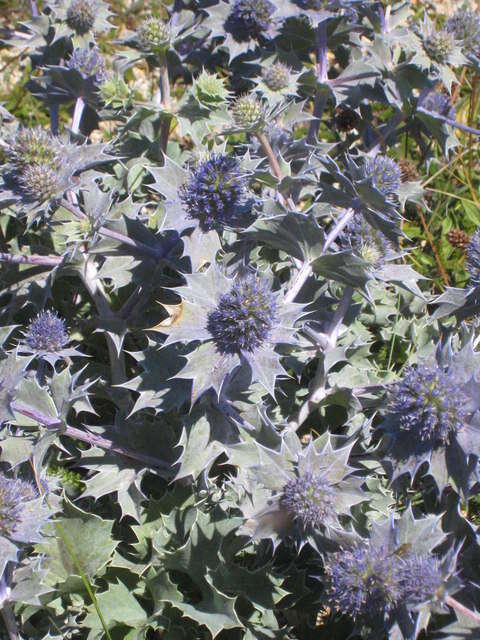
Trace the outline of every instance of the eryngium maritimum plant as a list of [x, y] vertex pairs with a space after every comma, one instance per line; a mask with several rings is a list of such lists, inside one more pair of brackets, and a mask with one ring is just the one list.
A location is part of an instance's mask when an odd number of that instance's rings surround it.
[[7, 150], [7, 154], [9, 162], [17, 171], [22, 172], [27, 166], [36, 165], [47, 165], [53, 168], [59, 166], [61, 162], [61, 146], [58, 140], [48, 132], [40, 127], [28, 128], [22, 126], [11, 140]]
[[262, 102], [252, 94], [239, 97], [233, 104], [231, 108], [231, 113], [234, 124], [238, 129], [249, 131], [256, 131], [263, 129], [265, 122], [265, 108]]
[[4, 473], [0, 473], [0, 536], [7, 537], [11, 537], [16, 531], [21, 524], [24, 503], [36, 498], [37, 494], [32, 484], [20, 479], [12, 478], [7, 477]]
[[363, 168], [365, 177], [371, 179], [375, 188], [379, 190], [384, 195], [389, 198], [398, 194], [402, 181], [401, 170], [397, 163], [392, 159], [385, 156], [378, 155], [366, 160]]
[[25, 335], [25, 343], [31, 350], [40, 353], [51, 353], [61, 351], [68, 342], [69, 338], [65, 326], [65, 321], [52, 311], [42, 311], [37, 316], [30, 324]]
[[154, 53], [158, 53], [164, 51], [169, 45], [171, 37], [171, 27], [169, 23], [157, 17], [151, 17], [143, 21], [137, 30], [136, 35], [139, 46], [146, 51], [151, 51]]
[[200, 346], [186, 356], [188, 362], [177, 377], [193, 379], [193, 400], [211, 387], [219, 394], [228, 375], [241, 366], [250, 369], [253, 381], [258, 382], [273, 396], [276, 377], [285, 373], [275, 347], [280, 344], [295, 344], [294, 325], [301, 312], [300, 305], [283, 302], [281, 292], [272, 290], [268, 276], [249, 272], [239, 274], [233, 279], [227, 277], [212, 265], [206, 272], [186, 275], [187, 286], [179, 288], [178, 292], [183, 298], [180, 315], [175, 324], [165, 330], [168, 335], [166, 343], [181, 342], [201, 342]]
[[97, 47], [84, 47], [75, 49], [68, 63], [68, 67], [77, 71], [86, 78], [90, 78], [94, 79], [96, 83], [100, 83], [106, 78], [106, 68], [104, 59]]
[[384, 265], [386, 261], [392, 259], [396, 256], [392, 242], [380, 231], [368, 223], [361, 214], [357, 214], [345, 228], [339, 242], [342, 249], [351, 249], [373, 267], [380, 267]]
[[453, 14], [448, 20], [446, 24], [446, 30], [454, 35], [455, 39], [460, 42], [462, 47], [466, 54], [472, 53], [478, 56], [480, 49], [480, 15], [474, 10], [464, 9], [460, 9]]
[[246, 178], [241, 168], [239, 160], [233, 156], [222, 154], [212, 154], [209, 159], [202, 162], [192, 172], [187, 182], [179, 190], [180, 199], [190, 219], [196, 220], [203, 231], [215, 229], [221, 230], [224, 226], [236, 226], [241, 220], [241, 215], [245, 213], [245, 208], [247, 187]]

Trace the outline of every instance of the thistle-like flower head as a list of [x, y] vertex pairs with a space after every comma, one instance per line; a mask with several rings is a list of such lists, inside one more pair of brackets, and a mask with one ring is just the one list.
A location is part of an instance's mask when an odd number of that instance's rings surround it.
[[299, 522], [302, 528], [306, 530], [320, 527], [327, 519], [331, 519], [336, 510], [334, 489], [327, 479], [321, 475], [315, 475], [308, 471], [302, 475], [288, 482], [283, 489], [283, 494], [280, 500], [280, 506], [287, 511], [291, 518]]
[[442, 65], [448, 64], [449, 59], [455, 48], [455, 39], [452, 33], [446, 30], [441, 30], [439, 31], [433, 31], [424, 37], [423, 45], [425, 51], [432, 62]]
[[451, 16], [447, 22], [445, 27], [448, 32], [452, 33], [455, 39], [460, 42], [463, 49], [468, 52], [478, 53], [480, 49], [480, 16], [476, 11], [467, 9], [460, 9]]
[[353, 469], [347, 464], [352, 445], [338, 449], [334, 449], [328, 436], [322, 436], [305, 449], [296, 437], [289, 438], [289, 443], [278, 452], [259, 449], [259, 463], [241, 474], [238, 481], [250, 498], [241, 507], [248, 522], [246, 529], [255, 538], [271, 538], [275, 544], [288, 537], [302, 545], [308, 542], [317, 548], [328, 542], [330, 546], [346, 536], [338, 517], [348, 517], [352, 506], [366, 500], [361, 488], [362, 480], [352, 475]]
[[477, 377], [480, 355], [474, 351], [471, 343], [467, 343], [460, 351], [453, 353], [451, 343], [441, 344], [437, 346], [436, 357], [412, 367], [407, 368], [403, 379], [392, 386], [386, 397], [384, 421], [379, 427], [383, 434], [383, 443], [386, 449], [384, 460], [393, 481], [407, 473], [412, 479], [425, 463], [429, 473], [435, 481], [438, 489], [441, 493], [447, 483], [452, 484], [464, 495], [468, 494], [474, 478], [474, 457], [480, 458], [480, 426], [476, 417], [478, 412], [480, 387]]
[[420, 555], [410, 552], [405, 555], [398, 554], [389, 547], [377, 547], [371, 544], [356, 546], [353, 550], [345, 550], [331, 555], [326, 566], [326, 572], [329, 579], [328, 594], [338, 610], [354, 618], [361, 617], [371, 621], [383, 620], [391, 611], [402, 605], [412, 608], [422, 603], [432, 601], [440, 590], [444, 579], [438, 560], [432, 555]]
[[181, 187], [179, 195], [187, 214], [190, 218], [198, 220], [202, 230], [220, 229], [226, 225], [234, 225], [240, 208], [245, 199], [246, 189], [246, 181], [242, 173], [240, 163], [234, 156], [219, 154], [213, 154], [209, 159], [201, 163], [192, 173], [188, 181]]
[[156, 53], [160, 52], [168, 48], [171, 37], [171, 27], [169, 23], [157, 17], [150, 17], [141, 23], [136, 34], [138, 43], [142, 49]]
[[350, 547], [328, 555], [325, 561], [326, 604], [331, 604], [341, 613], [355, 620], [359, 629], [365, 625], [371, 629], [372, 638], [382, 637], [402, 619], [417, 619], [418, 627], [417, 634], [429, 618], [429, 612], [434, 611], [447, 595], [456, 591], [461, 585], [455, 575], [456, 553], [453, 549], [440, 558], [431, 551], [444, 540], [439, 518], [433, 515], [416, 521], [409, 507], [398, 520], [390, 519], [374, 522], [369, 540], [356, 543]]
[[480, 231], [477, 230], [472, 236], [468, 245], [467, 251], [466, 264], [467, 270], [470, 276], [470, 282], [474, 287], [480, 286]]
[[451, 118], [455, 118], [455, 110], [448, 96], [440, 91], [431, 90], [424, 93], [419, 100], [419, 106], [429, 112]]
[[[251, 272], [241, 272], [233, 279], [227, 277], [212, 265], [206, 272], [186, 276], [188, 285], [180, 288], [179, 292], [183, 299], [180, 316], [177, 321], [165, 329], [165, 333], [169, 334], [166, 343], [179, 342], [201, 342], [200, 346], [187, 357], [188, 362], [179, 374], [180, 377], [193, 379], [193, 400], [208, 389], [212, 388], [219, 393], [228, 375], [238, 367], [244, 367], [251, 372], [253, 381], [259, 382], [269, 393], [273, 394], [276, 377], [284, 373], [279, 356], [275, 350], [278, 344], [296, 344], [294, 324], [301, 312], [301, 305], [283, 302], [281, 291], [272, 291], [270, 279], [266, 276]], [[204, 373], [207, 360], [212, 374], [206, 377]]]
[[57, 167], [46, 164], [32, 164], [25, 167], [23, 171], [18, 177], [18, 184], [22, 192], [25, 196], [27, 200], [44, 202], [53, 197], [59, 188], [59, 172]]
[[363, 170], [366, 177], [371, 178], [376, 189], [377, 189], [387, 197], [396, 196], [401, 185], [401, 170], [397, 163], [392, 159], [386, 156], [377, 155], [373, 158], [368, 158], [365, 163]]
[[66, 21], [68, 26], [79, 35], [84, 35], [92, 29], [95, 19], [95, 6], [93, 0], [72, 0], [67, 10], [66, 17]]
[[243, 31], [246, 35], [253, 36], [257, 36], [268, 29], [270, 25], [272, 16], [275, 10], [275, 5], [268, 0], [235, 0], [230, 15], [229, 20], [234, 26], [236, 31], [241, 34]]
[[410, 367], [403, 379], [395, 385], [390, 394], [389, 409], [399, 416], [399, 423], [401, 430], [405, 431], [405, 437], [410, 437], [422, 442], [429, 447], [433, 448], [439, 445], [444, 445], [463, 428], [468, 415], [466, 407], [468, 399], [463, 389], [463, 385], [457, 382], [454, 371], [435, 366], [418, 365], [416, 368]]
[[10, 478], [0, 472], [0, 536], [7, 537], [11, 537], [15, 532], [21, 523], [21, 518], [25, 502], [32, 500], [37, 497], [34, 487], [29, 483], [20, 479]]
[[281, 91], [289, 85], [291, 70], [288, 66], [280, 62], [277, 62], [263, 69], [263, 81], [268, 88], [273, 91]]
[[50, 167], [58, 167], [61, 162], [61, 147], [57, 139], [48, 132], [39, 127], [33, 128], [20, 128], [10, 143], [8, 150], [8, 158], [10, 163], [16, 170], [21, 172], [27, 167], [33, 165], [47, 165]]
[[35, 352], [42, 353], [53, 353], [61, 351], [65, 345], [69, 342], [69, 337], [65, 328], [65, 321], [55, 313], [50, 311], [42, 311], [37, 316], [30, 324], [25, 335], [25, 342], [28, 348]]
[[72, 55], [68, 62], [69, 68], [76, 70], [86, 78], [90, 78], [94, 79], [96, 83], [100, 84], [106, 78], [106, 68], [104, 59], [97, 47], [79, 47], [74, 50]]
[[248, 95], [248, 94], [238, 98], [234, 103], [231, 110], [232, 116], [234, 123], [239, 129], [250, 130], [258, 130], [263, 128], [265, 123], [265, 110], [262, 102], [253, 95]]
[[253, 274], [248, 274], [247, 276], [237, 279], [229, 292], [220, 296], [217, 307], [208, 314], [207, 327], [212, 337], [217, 350], [222, 354], [232, 354], [246, 352], [252, 353], [266, 342], [278, 320], [277, 305], [276, 298], [266, 283]]
[[395, 255], [393, 245], [385, 235], [368, 223], [362, 215], [356, 215], [346, 227], [340, 242], [341, 247], [345, 249], [350, 248], [367, 262], [375, 267], [381, 267], [389, 259]]

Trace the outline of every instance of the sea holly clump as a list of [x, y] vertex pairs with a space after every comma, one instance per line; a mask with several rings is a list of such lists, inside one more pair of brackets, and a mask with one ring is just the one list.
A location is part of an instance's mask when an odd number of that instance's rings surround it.
[[41, 311], [34, 320], [30, 324], [25, 335], [25, 343], [33, 352], [44, 353], [53, 353], [61, 351], [69, 341], [69, 337], [65, 327], [65, 321], [52, 311]]
[[192, 90], [195, 98], [200, 105], [209, 109], [215, 109], [226, 103], [227, 100], [230, 93], [225, 86], [225, 80], [216, 74], [210, 74], [204, 70], [194, 81]]
[[5, 537], [11, 537], [16, 531], [21, 523], [24, 504], [36, 498], [37, 494], [32, 484], [21, 479], [7, 477], [3, 472], [0, 475], [0, 536]]
[[67, 9], [66, 16], [66, 21], [68, 26], [79, 35], [84, 35], [91, 31], [95, 21], [95, 7], [94, 0], [72, 0]]
[[197, 220], [201, 229], [207, 231], [214, 229], [220, 230], [225, 226], [235, 226], [246, 198], [246, 180], [241, 168], [239, 160], [233, 156], [222, 154], [213, 154], [193, 170], [188, 180], [180, 189], [180, 198], [189, 218]]
[[157, 54], [167, 49], [170, 43], [171, 37], [171, 27], [169, 23], [157, 17], [150, 17], [143, 21], [138, 28], [136, 34], [136, 38], [140, 47], [146, 51], [151, 51]]
[[372, 158], [368, 158], [365, 162], [363, 169], [366, 178], [370, 178], [372, 180], [374, 187], [387, 197], [390, 198], [397, 195], [401, 185], [401, 169], [395, 161], [387, 156], [378, 155]]
[[83, 76], [88, 79], [94, 79], [95, 82], [99, 84], [106, 78], [106, 67], [104, 59], [97, 47], [79, 47], [74, 50], [71, 57], [68, 62], [69, 68], [77, 71]]
[[476, 287], [480, 286], [480, 231], [477, 230], [473, 235], [468, 243], [466, 255], [466, 267], [470, 277], [470, 281], [472, 286]]
[[265, 108], [261, 101], [252, 94], [246, 94], [248, 95], [241, 96], [234, 102], [231, 108], [231, 112], [234, 124], [240, 129], [250, 131], [261, 130], [265, 124]]
[[263, 81], [270, 90], [275, 91], [281, 91], [286, 88], [289, 84], [291, 73], [291, 69], [286, 65], [280, 62], [277, 62], [272, 65], [267, 67], [263, 71]]
[[472, 53], [478, 55], [480, 48], [480, 16], [475, 10], [463, 8], [455, 12], [448, 20], [445, 27], [448, 32], [453, 34], [454, 38], [461, 43], [462, 47], [466, 53]]
[[228, 22], [232, 25], [232, 30], [242, 36], [255, 37], [260, 35], [269, 28], [273, 14], [276, 8], [274, 4], [268, 0], [235, 0], [233, 4]]

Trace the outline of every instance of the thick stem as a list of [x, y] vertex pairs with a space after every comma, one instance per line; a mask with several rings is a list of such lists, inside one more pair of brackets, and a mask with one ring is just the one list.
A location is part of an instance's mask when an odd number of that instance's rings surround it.
[[21, 640], [21, 636], [20, 636], [13, 612], [12, 607], [10, 604], [3, 603], [1, 610], [1, 615], [7, 631], [9, 640]]
[[39, 15], [39, 13], [35, 0], [30, 0], [31, 13], [32, 17], [38, 17]]
[[480, 614], [471, 610], [463, 605], [452, 597], [448, 595], [445, 600], [446, 604], [447, 604], [455, 610], [459, 612], [480, 624]]
[[58, 135], [59, 131], [59, 108], [57, 104], [50, 105], [50, 123], [51, 133], [54, 135]]
[[269, 141], [264, 132], [260, 131], [256, 131], [256, 136], [270, 164], [272, 170], [275, 176], [279, 181], [283, 178], [280, 166], [274, 153]]
[[56, 256], [27, 255], [22, 255], [18, 254], [16, 255], [0, 252], [0, 262], [5, 262], [13, 264], [28, 264], [40, 266], [53, 267], [57, 266], [62, 263], [63, 258]]
[[171, 477], [171, 466], [169, 463], [116, 444], [111, 440], [95, 434], [72, 427], [68, 426], [61, 420], [42, 414], [36, 410], [13, 402], [11, 405], [12, 410], [20, 414], [30, 418], [50, 429], [58, 429], [61, 435], [71, 437], [86, 443], [129, 458], [161, 471], [161, 476], [167, 478]]
[[72, 120], [71, 132], [74, 134], [78, 134], [80, 130], [81, 121], [83, 113], [85, 108], [85, 104], [84, 100], [80, 97], [78, 97], [75, 104]]
[[[137, 251], [143, 254], [158, 260], [162, 252], [141, 242], [133, 239], [121, 233], [120, 233], [102, 226], [96, 230], [99, 234], [105, 237], [109, 237], [133, 248]], [[65, 199], [63, 199], [60, 204], [72, 213], [79, 219], [86, 220], [87, 216], [74, 204]]]
[[[289, 423], [288, 430], [297, 430], [307, 419], [310, 414], [315, 410], [318, 405], [327, 395], [326, 383], [327, 383], [324, 366], [324, 357], [319, 361], [315, 375], [310, 387], [310, 392], [307, 399], [300, 408], [295, 418]], [[340, 327], [349, 308], [352, 300], [354, 291], [352, 287], [348, 286], [344, 290], [342, 297], [339, 302], [331, 322], [328, 334], [328, 344], [324, 350], [324, 354], [331, 349], [335, 348]]]
[[[318, 26], [316, 32], [316, 70], [317, 82], [323, 84], [328, 82], [327, 40], [327, 23], [325, 19]], [[317, 87], [314, 103], [313, 112], [314, 119], [310, 123], [307, 139], [307, 144], [314, 144], [318, 134], [321, 119], [326, 102], [327, 96], [324, 87]]]
[[334, 226], [327, 236], [325, 243], [323, 247], [321, 255], [325, 255], [327, 251], [353, 217], [355, 212], [354, 209], [348, 209], [345, 214]]
[[[164, 53], [159, 59], [160, 65], [160, 92], [161, 104], [164, 110], [169, 110], [171, 105], [170, 85], [168, 67], [166, 56]], [[161, 158], [165, 152], [166, 152], [170, 130], [170, 115], [163, 115], [160, 130], [160, 145]]]

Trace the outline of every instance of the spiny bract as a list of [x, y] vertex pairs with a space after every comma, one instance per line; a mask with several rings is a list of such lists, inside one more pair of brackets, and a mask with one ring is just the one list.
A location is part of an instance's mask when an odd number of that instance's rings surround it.
[[171, 29], [170, 24], [157, 17], [151, 17], [142, 22], [136, 33], [138, 42], [141, 47], [146, 50], [150, 50], [154, 52], [160, 51], [168, 47], [171, 36]]
[[47, 165], [51, 167], [59, 167], [61, 160], [61, 146], [57, 139], [48, 132], [40, 127], [29, 128], [21, 127], [11, 141], [7, 151], [8, 159], [11, 165], [15, 167], [17, 171], [23, 171], [27, 166], [35, 164], [40, 165]]
[[460, 9], [453, 14], [448, 20], [446, 24], [446, 30], [454, 35], [455, 39], [460, 42], [466, 52], [478, 55], [480, 48], [480, 16], [476, 11], [469, 9]]
[[265, 121], [265, 110], [262, 102], [252, 95], [245, 95], [240, 97], [233, 103], [232, 110], [232, 115], [235, 125], [239, 128], [247, 130], [257, 130], [263, 128]]
[[455, 44], [455, 40], [453, 34], [445, 30], [440, 30], [442, 31], [433, 32], [427, 35], [424, 40], [423, 45], [426, 53], [433, 62], [439, 64], [447, 64], [450, 56], [454, 50]]
[[371, 178], [375, 187], [386, 196], [389, 197], [397, 194], [402, 182], [401, 177], [401, 171], [397, 163], [392, 159], [386, 156], [377, 155], [373, 158], [368, 158], [365, 163], [364, 168], [365, 177]]
[[297, 521], [304, 529], [314, 529], [324, 523], [327, 518], [331, 519], [336, 510], [335, 503], [335, 493], [327, 478], [319, 475], [315, 475], [308, 471], [287, 483], [283, 491], [281, 501], [281, 505], [293, 519]]

